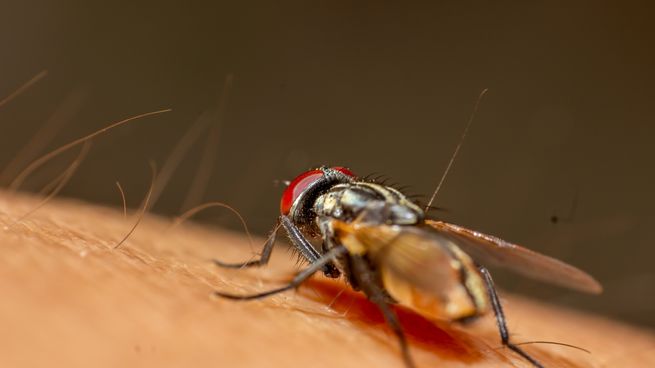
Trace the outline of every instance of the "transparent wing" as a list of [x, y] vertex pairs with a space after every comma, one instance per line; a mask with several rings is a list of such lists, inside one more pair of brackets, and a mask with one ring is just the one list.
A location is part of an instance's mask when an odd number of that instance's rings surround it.
[[426, 220], [426, 224], [440, 233], [450, 238], [465, 252], [478, 262], [482, 264], [491, 264], [509, 269], [528, 277], [576, 290], [596, 294], [602, 292], [602, 286], [592, 276], [577, 268], [551, 257], [536, 252], [493, 236], [481, 233], [456, 225], [440, 221]]

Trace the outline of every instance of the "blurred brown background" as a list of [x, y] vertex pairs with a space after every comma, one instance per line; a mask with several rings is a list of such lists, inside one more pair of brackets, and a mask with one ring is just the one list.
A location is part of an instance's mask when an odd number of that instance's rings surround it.
[[[556, 4], [447, 1], [418, 6], [386, 2], [207, 2], [203, 4], [164, 1], [98, 5], [85, 2], [36, 0], [0, 4], [0, 96], [5, 96], [42, 69], [50, 71], [46, 78], [0, 110], [0, 167], [4, 167], [56, 110], [72, 105], [70, 118], [48, 146], [53, 148], [120, 118], [169, 106], [174, 112], [126, 126], [96, 140], [91, 153], [62, 195], [119, 206], [121, 201], [113, 182], [119, 179], [126, 190], [130, 206], [137, 207], [149, 183], [148, 158], [162, 164], [175, 144], [201, 114], [216, 110], [226, 74], [233, 73], [234, 81], [220, 135], [211, 183], [203, 200], [222, 200], [239, 209], [256, 232], [264, 234], [276, 220], [281, 189], [274, 181], [290, 179], [310, 166], [322, 164], [347, 165], [360, 174], [381, 173], [429, 197], [447, 163], [481, 89], [490, 88], [457, 161], [436, 203], [448, 210], [436, 216], [511, 240], [567, 261], [594, 274], [607, 288], [601, 297], [584, 296], [499, 273], [498, 282], [502, 287], [653, 327], [655, 323], [654, 214], [654, 136], [655, 27], [649, 2]], [[204, 147], [201, 139], [181, 165], [153, 211], [178, 215]], [[37, 190], [67, 164], [65, 157], [52, 163], [29, 181], [25, 189]], [[216, 209], [199, 217], [214, 224], [237, 228], [236, 220]]]

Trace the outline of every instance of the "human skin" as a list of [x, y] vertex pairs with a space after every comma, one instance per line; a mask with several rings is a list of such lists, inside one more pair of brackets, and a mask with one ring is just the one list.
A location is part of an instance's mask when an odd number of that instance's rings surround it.
[[[103, 207], [70, 200], [54, 200], [20, 221], [15, 221], [39, 204], [39, 198], [0, 191], [0, 367], [404, 367], [394, 335], [390, 333], [376, 309], [360, 294], [352, 291], [341, 281], [330, 281], [318, 276], [301, 288], [258, 301], [238, 302], [212, 297], [212, 290], [246, 293], [270, 289], [290, 279], [297, 268], [281, 244], [274, 252], [270, 265], [262, 269], [220, 270], [209, 261], [213, 258], [234, 262], [254, 257], [245, 235], [186, 223], [173, 227], [173, 220], [148, 214], [124, 244], [114, 249], [136, 221], [135, 215], [124, 217], [121, 209]], [[655, 367], [655, 337], [651, 332], [585, 313], [568, 310], [509, 295], [501, 292], [514, 342], [545, 340], [568, 343], [590, 350], [590, 354], [569, 347], [541, 344], [527, 345], [523, 348], [548, 367]], [[501, 346], [492, 314], [465, 325], [431, 321], [401, 308], [398, 312], [408, 336], [410, 351], [419, 367], [530, 367], [528, 363]], [[264, 240], [255, 238], [251, 247], [257, 251]]]

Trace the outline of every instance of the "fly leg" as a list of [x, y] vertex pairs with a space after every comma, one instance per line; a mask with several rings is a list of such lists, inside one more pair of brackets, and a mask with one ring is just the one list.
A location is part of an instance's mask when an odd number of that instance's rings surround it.
[[219, 267], [228, 268], [236, 268], [257, 267], [262, 266], [267, 264], [270, 258], [277, 236], [277, 232], [280, 226], [279, 220], [278, 222], [269, 236], [266, 241], [263, 247], [262, 252], [259, 259], [238, 263], [226, 263], [216, 259], [213, 259], [213, 263]]
[[[323, 234], [323, 242], [321, 248], [321, 253], [325, 253], [338, 245], [334, 237], [335, 235], [333, 230], [331, 224], [332, 219], [326, 218], [319, 218], [318, 224], [321, 234]], [[338, 278], [341, 276], [341, 272], [335, 264], [333, 263], [327, 265], [323, 270], [324, 276], [331, 278]]]
[[309, 263], [315, 263], [320, 257], [319, 253], [305, 237], [300, 230], [293, 222], [288, 216], [283, 215], [279, 217], [279, 222], [286, 232], [292, 244]]
[[282, 292], [298, 287], [305, 281], [315, 273], [331, 262], [337, 257], [346, 253], [347, 251], [345, 247], [339, 246], [322, 255], [319, 259], [314, 262], [307, 268], [297, 274], [290, 283], [282, 287], [259, 293], [243, 295], [238, 295], [215, 291], [214, 294], [220, 297], [235, 300], [250, 300], [263, 298]]
[[293, 245], [305, 259], [309, 264], [316, 262], [320, 257], [320, 255], [303, 235], [296, 225], [286, 216], [280, 216], [276, 225], [267, 240], [263, 248], [259, 259], [240, 263], [226, 263], [219, 260], [212, 260], [218, 267], [231, 268], [257, 267], [266, 265], [269, 260], [277, 237], [277, 233], [280, 227], [283, 227]]
[[367, 262], [362, 256], [356, 255], [351, 255], [350, 258], [353, 275], [361, 288], [367, 296], [369, 300], [376, 304], [380, 309], [386, 321], [396, 336], [398, 340], [404, 363], [407, 368], [415, 368], [416, 366], [410, 354], [406, 338], [401, 326], [395, 313], [390, 306], [390, 296], [380, 287], [378, 278], [376, 274], [370, 267]]
[[538, 368], [545, 368], [542, 364], [519, 347], [510, 342], [510, 337], [506, 322], [505, 316], [491, 276], [488, 270], [482, 266], [478, 266], [479, 269], [484, 278], [486, 286], [492, 305], [500, 334], [502, 344], [522, 357], [533, 365]]

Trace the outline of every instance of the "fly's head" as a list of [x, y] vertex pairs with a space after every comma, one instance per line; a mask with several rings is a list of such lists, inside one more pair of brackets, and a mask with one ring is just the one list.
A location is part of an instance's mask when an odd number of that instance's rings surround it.
[[316, 215], [313, 210], [314, 203], [320, 195], [335, 185], [343, 183], [349, 183], [355, 180], [355, 174], [345, 167], [324, 167], [326, 166], [306, 171], [293, 179], [283, 193], [280, 204], [280, 210], [281, 214], [287, 216], [304, 232], [311, 236], [316, 236], [319, 232], [315, 225], [315, 219]]

